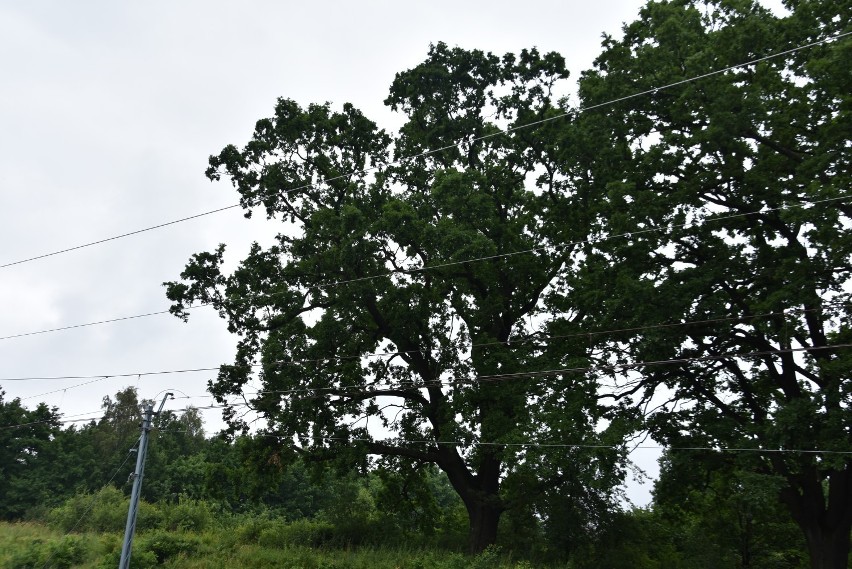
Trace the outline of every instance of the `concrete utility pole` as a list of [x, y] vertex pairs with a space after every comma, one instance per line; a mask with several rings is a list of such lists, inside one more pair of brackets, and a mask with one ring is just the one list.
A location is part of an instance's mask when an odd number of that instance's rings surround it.
[[[119, 569], [129, 569], [131, 550], [138, 510], [138, 506], [147, 451], [148, 435], [151, 428], [153, 409], [152, 404], [147, 404], [144, 410], [144, 415], [141, 427], [141, 433], [135, 470], [132, 476], [134, 480], [132, 490], [120, 562]], [[156, 415], [160, 414], [167, 399], [174, 395], [170, 392], [164, 396]]]

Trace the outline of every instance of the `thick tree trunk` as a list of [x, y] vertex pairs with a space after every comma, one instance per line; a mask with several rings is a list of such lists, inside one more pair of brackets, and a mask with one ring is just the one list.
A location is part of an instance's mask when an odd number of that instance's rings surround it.
[[791, 478], [791, 485], [781, 492], [782, 499], [789, 508], [793, 518], [804, 534], [808, 549], [812, 569], [846, 569], [850, 550], [850, 531], [852, 531], [852, 470], [846, 469], [830, 473], [826, 484], [812, 471], [798, 477]]
[[472, 474], [455, 448], [444, 447], [438, 450], [439, 458], [438, 465], [446, 473], [451, 484], [464, 503], [469, 517], [469, 531], [468, 550], [470, 554], [477, 554], [483, 551], [487, 546], [495, 543], [500, 516], [505, 509], [505, 505], [499, 497], [499, 483], [500, 463], [491, 456], [484, 456], [476, 475]]
[[500, 517], [503, 510], [490, 504], [486, 501], [472, 501], [471, 503], [465, 502], [469, 518], [469, 531], [468, 550], [470, 554], [474, 555], [480, 553], [488, 546], [496, 542], [497, 532]]
[[832, 532], [825, 531], [819, 527], [805, 529], [805, 533], [812, 569], [846, 569], [850, 547], [850, 527], [838, 528]]

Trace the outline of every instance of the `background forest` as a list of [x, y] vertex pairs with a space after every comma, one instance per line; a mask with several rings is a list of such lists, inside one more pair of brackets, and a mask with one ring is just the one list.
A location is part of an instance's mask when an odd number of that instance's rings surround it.
[[[282, 563], [291, 558], [300, 559], [304, 567], [338, 567], [379, 565], [417, 567], [517, 566], [521, 560], [542, 566], [599, 567], [806, 567], [803, 538], [777, 501], [776, 489], [741, 472], [685, 478], [668, 467], [658, 483], [658, 498], [650, 508], [611, 507], [590, 513], [563, 508], [561, 516], [543, 520], [527, 515], [508, 516], [503, 522], [496, 547], [472, 561], [452, 554], [466, 550], [468, 524], [463, 505], [441, 472], [431, 467], [403, 472], [381, 468], [342, 471], [299, 461], [285, 466], [274, 460], [275, 450], [263, 436], [237, 436], [230, 442], [218, 437], [206, 437], [196, 411], [190, 410], [179, 416], [166, 412], [155, 420], [146, 469], [132, 566], [143, 567], [170, 561], [175, 567], [198, 555], [210, 563], [227, 551], [230, 556], [246, 547], [244, 563]], [[38, 423], [1, 431], [4, 467], [0, 498], [3, 520], [45, 524], [56, 533], [28, 525], [0, 525], [3, 567], [116, 566], [127, 513], [134, 457], [126, 451], [135, 445], [142, 416], [134, 387], [104, 399], [104, 419], [81, 427], [63, 428], [58, 414], [43, 407], [25, 411], [16, 401], [2, 401], [2, 425]], [[370, 551], [376, 556], [342, 561], [340, 555], [354, 549]], [[298, 548], [317, 548], [328, 560]], [[259, 551], [273, 553], [265, 561]]]
[[[850, 348], [850, 72], [849, 2], [789, 1], [782, 17], [749, 0], [699, 1], [649, 2], [620, 39], [606, 36], [593, 68], [581, 74], [577, 98], [554, 95], [568, 76], [563, 55], [533, 49], [502, 56], [435, 43], [421, 64], [397, 74], [384, 103], [403, 120], [397, 133], [388, 133], [354, 107], [278, 100], [272, 116], [258, 121], [250, 141], [210, 156], [207, 177], [233, 183], [249, 218], [257, 207], [281, 230], [270, 247], [255, 243], [242, 261], [228, 258], [226, 245], [193, 255], [177, 280], [164, 283], [174, 316], [187, 320], [198, 305], [213, 306], [238, 339], [237, 355], [208, 385], [229, 426], [220, 436], [207, 438], [197, 409], [157, 416], [143, 490], [138, 563], [176, 565], [205, 553], [272, 547], [271, 567], [309, 546], [328, 551], [408, 550], [403, 566], [738, 567], [847, 567], [852, 523], [852, 392]], [[36, 520], [65, 533], [121, 531], [127, 484], [123, 478], [141, 418], [138, 394], [131, 387], [103, 401], [103, 419], [67, 428], [58, 410], [0, 399], [0, 516], [9, 521]], [[651, 506], [632, 509], [623, 494], [631, 446], [649, 435], [665, 448]], [[113, 561], [114, 542], [87, 543], [65, 536], [8, 559], [16, 567]], [[376, 561], [330, 558], [293, 566], [352, 566]], [[253, 426], [244, 421], [246, 407], [263, 419]]]

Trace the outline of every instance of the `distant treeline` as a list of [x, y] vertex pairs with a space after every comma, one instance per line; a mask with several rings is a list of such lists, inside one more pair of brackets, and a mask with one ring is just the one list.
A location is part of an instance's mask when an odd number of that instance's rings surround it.
[[[255, 436], [206, 437], [199, 412], [191, 408], [180, 416], [168, 411], [155, 419], [142, 493], [144, 501], [139, 517], [139, 531], [200, 532], [234, 526], [243, 541], [268, 546], [350, 547], [418, 547], [450, 553], [465, 551], [468, 529], [465, 508], [442, 472], [430, 465], [399, 473], [371, 463], [342, 468], [340, 461], [306, 461], [282, 455], [277, 441]], [[798, 530], [777, 500], [777, 481], [738, 470], [732, 461], [722, 461], [712, 468], [696, 468], [694, 457], [682, 452], [666, 455], [656, 494], [665, 498], [644, 509], [606, 507], [594, 512], [580, 511], [567, 495], [559, 516], [545, 520], [534, 511], [508, 513], [501, 521], [498, 544], [502, 551], [538, 564], [570, 562], [572, 567], [754, 567], [795, 568], [807, 566], [806, 551]], [[103, 399], [103, 418], [80, 426], [63, 427], [58, 411], [43, 404], [29, 411], [19, 400], [0, 400], [0, 514], [4, 521], [43, 521], [63, 532], [122, 532], [135, 457], [129, 450], [139, 438], [140, 402], [133, 387]]]

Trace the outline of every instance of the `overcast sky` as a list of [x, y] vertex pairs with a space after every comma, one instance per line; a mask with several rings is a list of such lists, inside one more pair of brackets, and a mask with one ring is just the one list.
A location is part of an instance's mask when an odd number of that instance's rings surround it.
[[[637, 0], [486, 2], [229, 2], [201, 0], [178, 2], [1, 2], [0, 13], [0, 265], [162, 223], [236, 203], [239, 197], [227, 181], [212, 184], [203, 175], [208, 156], [231, 142], [240, 146], [248, 140], [257, 119], [270, 116], [278, 96], [301, 102], [353, 103], [381, 125], [392, 129], [400, 123], [382, 104], [395, 73], [422, 62], [431, 41], [502, 54], [530, 47], [563, 53], [574, 78], [598, 55], [602, 32], [618, 35], [623, 22], [634, 20], [642, 3]], [[235, 341], [210, 309], [198, 309], [186, 325], [168, 314], [51, 333], [0, 340], [0, 386], [8, 398], [21, 397], [30, 408], [43, 401], [67, 415], [99, 411], [102, 397], [134, 384], [143, 398], [153, 398], [165, 390], [192, 397], [168, 402], [167, 409], [209, 405], [205, 385], [215, 372], [105, 379], [78, 387], [91, 379], [8, 380], [21, 377], [100, 376], [195, 368], [214, 368], [231, 360]], [[164, 310], [169, 308], [161, 282], [176, 279], [191, 254], [228, 242], [230, 259], [241, 259], [250, 242], [276, 232], [259, 217], [246, 221], [238, 208], [65, 254], [0, 269], [0, 337]], [[634, 458], [653, 473], [656, 451], [639, 452]], [[218, 410], [205, 413], [208, 433], [221, 427]], [[629, 494], [639, 505], [648, 501], [648, 491], [632, 487]]]

